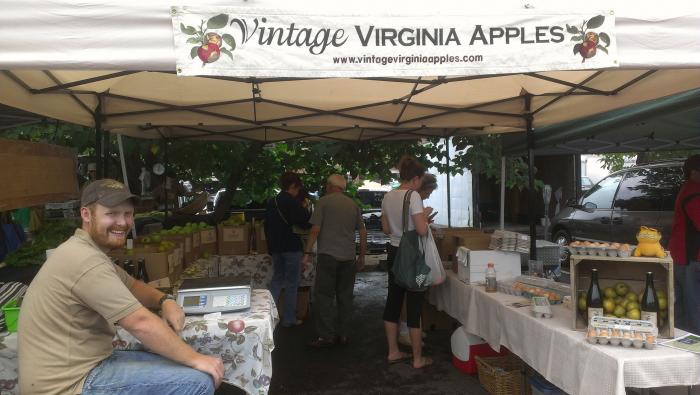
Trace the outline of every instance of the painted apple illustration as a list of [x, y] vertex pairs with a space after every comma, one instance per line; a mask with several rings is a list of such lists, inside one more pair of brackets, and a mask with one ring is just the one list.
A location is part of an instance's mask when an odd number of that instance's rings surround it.
[[605, 16], [601, 15], [597, 15], [589, 20], [584, 20], [581, 26], [576, 26], [566, 25], [567, 33], [572, 34], [571, 41], [576, 43], [573, 48], [573, 54], [581, 56], [583, 62], [595, 56], [599, 50], [607, 54], [611, 39], [607, 33], [600, 31], [596, 32], [591, 30], [600, 28], [603, 24], [605, 20]]
[[216, 62], [223, 54], [233, 60], [233, 52], [236, 48], [236, 41], [233, 36], [225, 31], [228, 26], [229, 16], [226, 14], [218, 14], [208, 19], [202, 20], [198, 27], [187, 25], [180, 23], [180, 30], [187, 38], [186, 43], [195, 45], [190, 48], [190, 59], [200, 58], [203, 67], [210, 63]]
[[596, 45], [594, 42], [590, 41], [585, 41], [581, 47], [580, 46], [579, 52], [584, 59], [587, 59], [592, 57], [595, 56], [596, 52]]
[[198, 56], [202, 62], [207, 63], [211, 63], [217, 60], [220, 56], [220, 47], [217, 45], [212, 43], [208, 43], [200, 46], [197, 51]]
[[228, 326], [229, 331], [236, 333], [240, 333], [241, 332], [245, 329], [245, 325], [244, 321], [240, 320], [233, 320], [228, 322], [227, 326]]
[[221, 48], [222, 38], [219, 34], [211, 32], [206, 34], [206, 38], [208, 43], [214, 44]]

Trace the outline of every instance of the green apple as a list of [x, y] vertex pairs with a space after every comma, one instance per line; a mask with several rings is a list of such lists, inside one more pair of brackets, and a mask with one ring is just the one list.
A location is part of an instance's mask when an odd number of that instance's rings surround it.
[[611, 298], [606, 298], [605, 300], [604, 298], [603, 305], [604, 313], [612, 313], [615, 309], [616, 306], [614, 300]]
[[625, 307], [627, 311], [638, 309], [640, 308], [639, 304], [635, 301], [628, 301], [627, 305]]
[[621, 318], [625, 316], [626, 312], [625, 308], [621, 306], [617, 306], [614, 310], [613, 313], [616, 317]]
[[659, 309], [663, 311], [667, 310], [668, 306], [668, 300], [664, 298], [660, 298], [658, 299]]
[[635, 302], [639, 299], [638, 298], [637, 294], [631, 291], [627, 293], [626, 296], [625, 296], [628, 301], [632, 301]]
[[616, 304], [620, 304], [625, 300], [624, 297], [620, 296], [618, 296], [614, 298]]
[[658, 290], [657, 289], [656, 294], [658, 299], [668, 299], [666, 293], [664, 291]]
[[629, 292], [629, 288], [627, 284], [623, 283], [617, 283], [615, 286], [615, 290], [618, 296], [624, 296]]
[[586, 298], [587, 297], [583, 296], [578, 299], [578, 309], [582, 311], [585, 311], [587, 308], [587, 303]]
[[609, 287], [605, 288], [603, 293], [606, 298], [615, 298], [616, 294], [615, 289], [612, 287]]
[[630, 309], [632, 310], [628, 310], [626, 314], [626, 318], [635, 320], [639, 320], [641, 317], [641, 313], [639, 309]]

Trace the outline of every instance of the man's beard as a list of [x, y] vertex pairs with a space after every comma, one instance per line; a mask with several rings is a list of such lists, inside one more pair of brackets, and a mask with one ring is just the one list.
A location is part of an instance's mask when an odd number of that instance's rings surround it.
[[[102, 230], [98, 228], [98, 226], [95, 222], [91, 222], [89, 230], [89, 234], [93, 241], [101, 248], [110, 249], [114, 249], [123, 247], [126, 239], [126, 235], [130, 228], [121, 228], [116, 226]], [[123, 239], [119, 240], [115, 234], [110, 239], [110, 231], [124, 231], [125, 233]]]

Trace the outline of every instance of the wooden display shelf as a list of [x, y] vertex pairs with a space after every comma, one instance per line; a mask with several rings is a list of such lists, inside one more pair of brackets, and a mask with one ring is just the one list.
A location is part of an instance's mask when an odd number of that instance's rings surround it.
[[637, 294], [644, 291], [646, 273], [651, 271], [654, 275], [654, 281], [655, 289], [666, 291], [668, 303], [668, 313], [665, 324], [659, 330], [659, 336], [665, 338], [674, 338], [674, 289], [673, 262], [668, 253], [666, 258], [632, 257], [627, 258], [583, 255], [571, 255], [570, 259], [571, 265], [571, 276], [572, 302], [574, 307], [573, 322], [574, 329], [584, 331], [587, 327], [587, 323], [580, 314], [577, 308], [579, 293], [588, 291], [590, 283], [590, 275], [591, 269], [598, 269], [599, 282], [601, 289], [614, 286], [617, 282], [624, 282]]

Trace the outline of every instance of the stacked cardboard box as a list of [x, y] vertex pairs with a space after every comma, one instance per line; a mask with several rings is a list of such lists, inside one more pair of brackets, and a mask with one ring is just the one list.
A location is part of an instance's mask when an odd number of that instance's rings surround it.
[[202, 254], [208, 254], [210, 255], [217, 254], [218, 250], [217, 243], [217, 231], [213, 228], [208, 229], [200, 230], [200, 249]]
[[217, 227], [217, 233], [218, 251], [219, 255], [234, 255], [249, 254], [249, 237], [250, 227], [248, 224], [235, 226], [230, 226], [219, 224]]
[[179, 253], [176, 248], [160, 251], [158, 247], [144, 247], [136, 247], [130, 250], [124, 249], [115, 250], [110, 252], [109, 256], [117, 259], [122, 263], [128, 259], [136, 264], [139, 259], [144, 259], [146, 266], [146, 271], [151, 281], [168, 277], [173, 284], [178, 278], [182, 271], [182, 262], [178, 260]]

